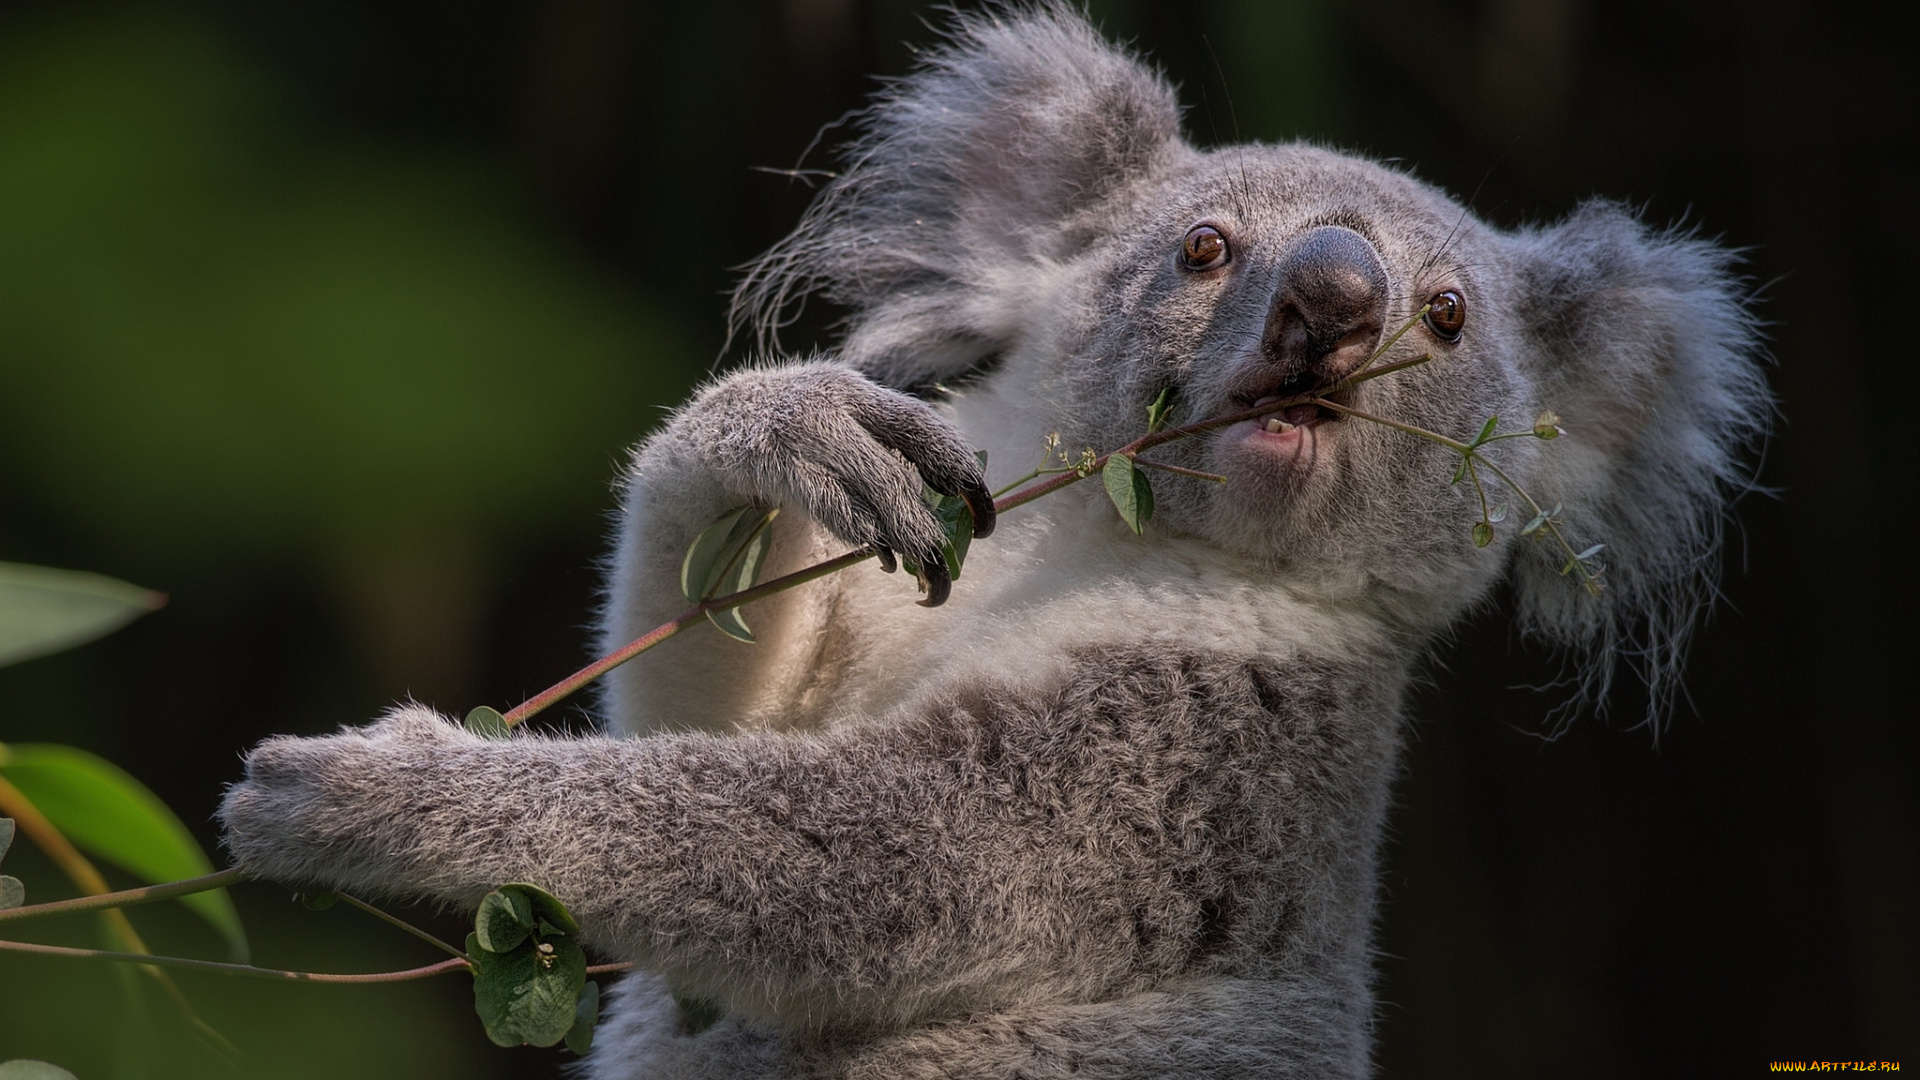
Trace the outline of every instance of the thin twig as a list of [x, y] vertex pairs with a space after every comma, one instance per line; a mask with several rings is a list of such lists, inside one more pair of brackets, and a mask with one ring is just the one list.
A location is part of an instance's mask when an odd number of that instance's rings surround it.
[[366, 903], [344, 892], [335, 891], [334, 895], [341, 901], [412, 935], [444, 952], [465, 961], [470, 959], [465, 952], [429, 933], [372, 905]]
[[231, 886], [247, 879], [244, 871], [237, 867], [211, 874], [179, 881], [0, 910], [0, 922], [140, 905]]
[[0, 950], [33, 954], [177, 968], [282, 981], [329, 983], [389, 983], [429, 977], [470, 966], [466, 959], [451, 959], [427, 966], [399, 971], [368, 974], [331, 974], [270, 969], [248, 965], [139, 953], [119, 952], [0, 940]]
[[[101, 873], [40, 810], [30, 799], [4, 777], [0, 775], [0, 814], [14, 819], [19, 830], [27, 834], [83, 892], [97, 897], [112, 893]], [[200, 1018], [177, 986], [157, 962], [142, 964], [143, 971], [155, 980], [187, 1022], [223, 1056], [237, 1059], [238, 1051], [231, 1042]], [[101, 905], [100, 916], [109, 933], [131, 950], [127, 955], [135, 957], [150, 955], [146, 945], [125, 914], [114, 905]], [[0, 942], [4, 947], [16, 944]]]
[[1228, 483], [1228, 477], [1220, 475], [1155, 461], [1136, 456], [1132, 459], [1136, 465], [1222, 484]]
[[[1363, 414], [1327, 402], [1319, 395], [1340, 392], [1367, 381], [1432, 361], [1431, 353], [1376, 367], [1376, 362], [1415, 325], [1427, 309], [1423, 308], [1386, 339], [1354, 373], [1332, 385], [1275, 402], [1251, 406], [1196, 423], [1150, 433], [1122, 447], [1086, 462], [1067, 467], [1048, 479], [994, 499], [996, 513], [1006, 512], [1096, 474], [1116, 452], [1137, 459], [1139, 451], [1307, 403], [1320, 403], [1370, 419]], [[652, 648], [714, 612], [731, 609], [852, 566], [878, 554], [873, 547], [864, 547], [740, 592], [702, 602], [610, 654], [604, 656], [503, 714], [508, 727], [520, 724], [632, 658]], [[1038, 468], [1018, 483], [1057, 470]], [[1150, 466], [1180, 471], [1177, 467], [1141, 462]], [[1390, 426], [1407, 428], [1382, 420]]]

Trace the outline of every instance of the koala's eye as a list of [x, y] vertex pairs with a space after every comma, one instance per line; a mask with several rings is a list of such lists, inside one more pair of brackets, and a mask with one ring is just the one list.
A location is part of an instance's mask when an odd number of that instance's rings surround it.
[[1185, 235], [1182, 251], [1182, 265], [1189, 270], [1209, 270], [1224, 265], [1228, 259], [1228, 247], [1225, 237], [1214, 226], [1202, 224], [1194, 227]]
[[1457, 339], [1463, 330], [1466, 314], [1464, 298], [1457, 291], [1445, 290], [1434, 295], [1428, 302], [1429, 309], [1425, 317], [1427, 324], [1438, 336], [1449, 341]]

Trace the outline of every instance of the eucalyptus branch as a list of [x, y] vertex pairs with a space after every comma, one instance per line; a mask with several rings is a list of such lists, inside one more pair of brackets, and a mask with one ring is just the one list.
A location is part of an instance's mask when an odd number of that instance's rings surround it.
[[[1534, 516], [1521, 533], [1526, 535], [1543, 528], [1567, 557], [1561, 574], [1579, 569], [1584, 588], [1597, 598], [1604, 589], [1597, 573], [1587, 563], [1604, 546], [1598, 544], [1577, 553], [1553, 519], [1559, 508], [1546, 510], [1516, 481], [1494, 461], [1479, 454], [1479, 447], [1502, 439], [1530, 437], [1548, 439], [1558, 436], [1557, 417], [1544, 412], [1531, 430], [1491, 434], [1493, 419], [1472, 443], [1462, 442], [1423, 428], [1391, 420], [1318, 397], [1312, 403], [1344, 415], [1389, 427], [1451, 448], [1462, 455], [1462, 466], [1478, 492], [1482, 508], [1482, 522], [1476, 529], [1475, 542], [1480, 547], [1490, 543], [1492, 519], [1476, 468], [1483, 465], [1528, 506]], [[1482, 541], [1481, 525], [1487, 530]]]
[[[1214, 481], [1221, 478], [1137, 458], [1141, 451], [1304, 404], [1317, 403], [1414, 434], [1435, 438], [1464, 451], [1466, 445], [1414, 428], [1330, 404], [1320, 395], [1338, 393], [1371, 380], [1431, 362], [1431, 353], [1387, 364], [1376, 363], [1425, 313], [1424, 307], [1388, 337], [1354, 373], [1331, 385], [1273, 402], [1250, 406], [1184, 426], [1153, 431], [1107, 454], [1091, 455], [1059, 469], [1040, 467], [995, 493], [994, 510], [1000, 514], [1071, 485], [1098, 472], [1116, 455], [1124, 456], [1143, 466], [1184, 472]], [[717, 612], [726, 611], [842, 570], [876, 556], [879, 552], [870, 545], [747, 589], [702, 601], [626, 645], [580, 669], [502, 715], [508, 728], [524, 722], [615, 668]]]
[[453, 946], [426, 931], [343, 892], [336, 892], [332, 894], [346, 904], [371, 915], [463, 961], [470, 959], [464, 951]]
[[[100, 872], [21, 790], [0, 775], [0, 816], [7, 816], [41, 848], [82, 892], [96, 898], [113, 892]], [[230, 1060], [237, 1060], [238, 1050], [230, 1041], [200, 1017], [158, 962], [143, 964], [143, 971], [156, 982], [184, 1019], [217, 1053]], [[118, 905], [98, 904], [101, 920], [109, 934], [126, 946], [133, 957], [150, 956], [146, 944]], [[0, 947], [10, 947], [16, 943], [0, 942]], [[184, 891], [204, 891], [201, 887]]]
[[0, 922], [133, 906], [157, 902], [234, 885], [248, 879], [244, 871], [236, 867], [207, 875], [179, 881], [0, 910]]
[[1158, 470], [1223, 484], [1228, 483], [1228, 477], [1151, 460], [1135, 456], [1134, 460], [1137, 465]]

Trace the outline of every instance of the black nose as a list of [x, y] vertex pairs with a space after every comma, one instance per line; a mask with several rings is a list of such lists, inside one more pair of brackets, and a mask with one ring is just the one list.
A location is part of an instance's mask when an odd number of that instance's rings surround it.
[[1292, 241], [1281, 254], [1277, 290], [1263, 336], [1263, 349], [1269, 360], [1282, 366], [1291, 375], [1313, 375], [1318, 379], [1343, 377], [1359, 367], [1378, 345], [1385, 319], [1389, 280], [1384, 263], [1370, 242], [1351, 229], [1330, 225], [1314, 228]]

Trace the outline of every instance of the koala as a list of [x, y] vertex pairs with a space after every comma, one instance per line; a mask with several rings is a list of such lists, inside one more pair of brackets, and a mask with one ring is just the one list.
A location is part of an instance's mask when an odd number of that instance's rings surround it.
[[[947, 40], [868, 108], [844, 164], [795, 231], [746, 272], [735, 306], [771, 357], [715, 379], [635, 450], [624, 474], [599, 636], [609, 650], [678, 614], [680, 559], [696, 534], [737, 506], [779, 507], [763, 579], [860, 547], [921, 577], [855, 567], [748, 607], [755, 645], [701, 627], [615, 671], [605, 691], [606, 735], [482, 740], [418, 704], [328, 737], [267, 739], [220, 810], [234, 860], [267, 879], [468, 905], [506, 881], [535, 881], [565, 900], [600, 954], [637, 965], [616, 989], [582, 1075], [597, 1080], [656, 1078], [1072, 1078], [1366, 1076], [1376, 1020], [1371, 952], [1382, 834], [1405, 733], [1407, 691], [1440, 636], [1505, 585], [1522, 631], [1576, 657], [1596, 700], [1619, 664], [1636, 664], [1657, 697], [1672, 686], [1689, 627], [1711, 596], [1723, 516], [1771, 411], [1755, 328], [1726, 249], [1596, 200], [1556, 224], [1501, 231], [1401, 169], [1310, 144], [1192, 147], [1167, 81], [1060, 4], [955, 15]], [[1109, 450], [1139, 437], [1163, 392], [1180, 424], [1273, 403], [1275, 411], [1153, 450], [1157, 461], [1225, 479], [1155, 472], [1157, 512], [1139, 536], [1116, 516], [1096, 478], [995, 517], [990, 494], [1060, 447]], [[1346, 410], [1467, 440], [1496, 414], [1506, 429], [1553, 409], [1565, 436], [1505, 441], [1487, 452], [1580, 543], [1606, 543], [1598, 596], [1513, 520], [1476, 545], [1482, 506], [1454, 451]], [[772, 335], [812, 293], [848, 311], [837, 348], [809, 358], [778, 358]], [[983, 539], [951, 582], [923, 486], [967, 500]], [[676, 1001], [715, 1002], [721, 1019], [694, 1025]], [[1362, 364], [1429, 361], [1353, 385]], [[1289, 403], [1319, 387], [1337, 407]]]

